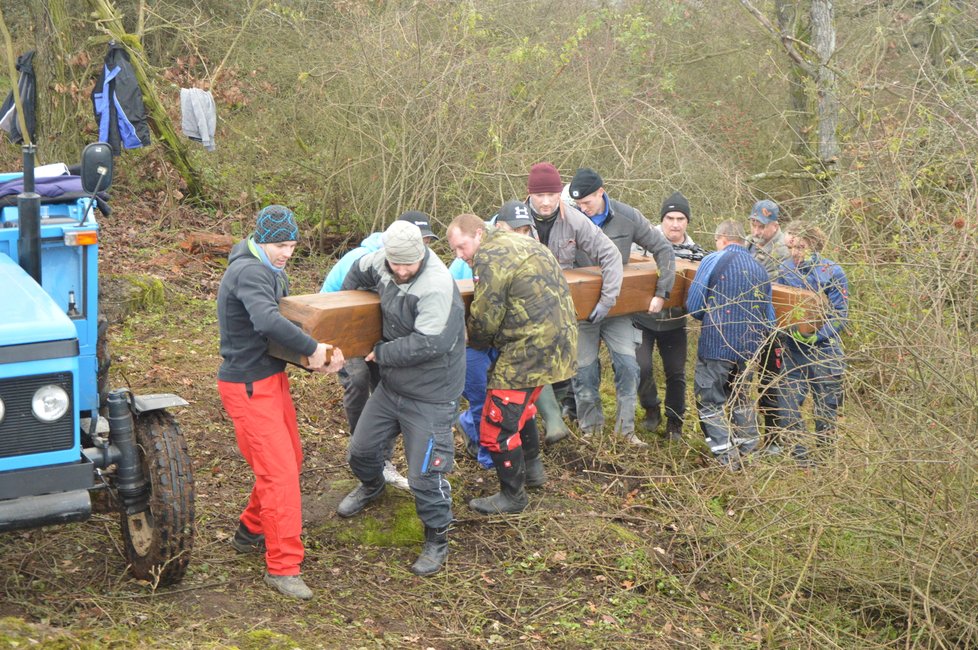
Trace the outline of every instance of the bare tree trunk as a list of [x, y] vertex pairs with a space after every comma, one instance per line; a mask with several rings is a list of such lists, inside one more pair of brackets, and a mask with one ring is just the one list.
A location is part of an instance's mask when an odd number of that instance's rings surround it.
[[811, 12], [812, 38], [815, 52], [818, 58], [816, 76], [818, 136], [818, 158], [823, 170], [830, 171], [838, 160], [840, 152], [837, 135], [839, 119], [839, 105], [836, 89], [835, 72], [828, 66], [834, 53], [836, 43], [832, 0], [812, 0]]
[[[748, 0], [739, 1], [772, 36], [779, 39], [798, 73], [789, 82], [792, 98], [792, 108], [808, 116], [807, 125], [791, 122], [796, 138], [797, 153], [805, 152], [802, 160], [815, 161], [820, 168], [811, 174], [812, 180], [820, 183], [823, 188], [827, 186], [829, 177], [840, 154], [837, 135], [839, 119], [839, 106], [836, 90], [835, 74], [828, 65], [835, 50], [835, 32], [832, 0], [811, 0], [809, 15], [811, 35], [808, 39], [798, 27], [798, 7], [801, 0], [776, 0], [779, 25], [777, 29], [764, 14]], [[795, 84], [801, 85], [805, 90], [804, 109], [801, 94], [795, 95]], [[809, 144], [809, 139], [814, 136], [818, 139]], [[789, 32], [788, 28], [793, 24], [795, 28]], [[813, 85], [815, 90], [813, 99], [811, 89]]]
[[[793, 59], [789, 59], [790, 71], [788, 79], [789, 100], [787, 122], [793, 134], [792, 153], [798, 165], [804, 167], [809, 164], [814, 156], [813, 137], [817, 129], [816, 114], [805, 84], [809, 77], [808, 71]], [[776, 0], [777, 25], [783, 41], [786, 37], [803, 42], [807, 42], [806, 28], [799, 19], [799, 0]], [[809, 179], [803, 179], [798, 181], [803, 194], [807, 194], [814, 190], [814, 183]]]

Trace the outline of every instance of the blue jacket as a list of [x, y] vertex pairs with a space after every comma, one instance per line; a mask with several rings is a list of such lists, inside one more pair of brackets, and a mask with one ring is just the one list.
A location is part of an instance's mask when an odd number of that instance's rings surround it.
[[455, 280], [464, 280], [473, 278], [472, 270], [468, 263], [460, 258], [456, 257], [451, 264], [448, 269], [450, 273]]
[[691, 316], [703, 322], [698, 348], [698, 356], [703, 359], [741, 361], [751, 358], [767, 339], [773, 327], [775, 318], [772, 302], [771, 286], [767, 272], [744, 247], [736, 244], [730, 244], [722, 250], [707, 255], [700, 264], [687, 294], [686, 307]]
[[99, 124], [99, 139], [110, 144], [114, 154], [120, 153], [122, 148], [131, 149], [150, 145], [150, 133], [140, 87], [137, 80], [128, 54], [122, 45], [112, 42], [109, 47], [100, 76], [92, 92], [92, 98], [95, 117]]
[[810, 258], [797, 266], [790, 257], [782, 262], [778, 271], [777, 282], [788, 286], [805, 289], [818, 293], [824, 293], [829, 301], [831, 312], [817, 332], [815, 345], [820, 346], [840, 343], [840, 333], [844, 328], [848, 319], [848, 283], [846, 275], [839, 265], [814, 253]]
[[360, 247], [352, 249], [341, 257], [328, 273], [320, 292], [324, 293], [340, 291], [344, 280], [350, 269], [357, 260], [367, 254], [383, 249], [382, 232], [374, 232], [362, 240]]

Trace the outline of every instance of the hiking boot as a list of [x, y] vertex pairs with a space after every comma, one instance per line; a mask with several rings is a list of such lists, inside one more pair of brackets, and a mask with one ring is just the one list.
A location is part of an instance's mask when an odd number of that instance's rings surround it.
[[265, 583], [276, 590], [280, 593], [286, 596], [303, 600], [308, 600], [313, 598], [313, 592], [304, 582], [300, 575], [291, 576], [275, 575], [265, 573], [264, 579]]
[[363, 510], [367, 505], [376, 500], [382, 495], [386, 484], [382, 476], [376, 485], [368, 485], [362, 482], [341, 501], [337, 508], [337, 514], [342, 517], [346, 518], [354, 516]]
[[386, 484], [388, 484], [397, 489], [405, 491], [410, 491], [409, 480], [399, 473], [392, 461], [388, 460], [384, 464], [383, 476]]
[[791, 452], [791, 455], [796, 462], [799, 468], [806, 469], [814, 467], [816, 464], [815, 460], [805, 446], [796, 443]]
[[644, 421], [644, 428], [649, 432], [656, 432], [661, 424], [661, 411], [657, 406], [656, 408], [647, 410]]
[[524, 485], [528, 488], [536, 488], [544, 486], [548, 478], [541, 458], [538, 455], [535, 459], [525, 461], [526, 469]]
[[240, 521], [239, 526], [230, 541], [231, 546], [239, 553], [244, 554], [264, 554], [266, 550], [265, 538], [263, 534], [250, 532]]
[[669, 440], [673, 442], [679, 442], [683, 439], [682, 424], [681, 420], [668, 419], [666, 433]]
[[448, 526], [441, 530], [425, 526], [425, 541], [420, 555], [410, 569], [417, 576], [429, 576], [439, 571], [442, 567], [448, 553]]
[[623, 436], [624, 441], [630, 445], [641, 448], [650, 446], [646, 442], [637, 437], [636, 433], [631, 433]]
[[576, 407], [566, 403], [561, 406], [561, 412], [562, 418], [568, 421], [575, 422], [578, 420], [576, 409]]

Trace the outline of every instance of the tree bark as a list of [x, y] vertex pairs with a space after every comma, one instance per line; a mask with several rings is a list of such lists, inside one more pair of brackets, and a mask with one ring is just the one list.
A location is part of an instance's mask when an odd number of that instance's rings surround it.
[[[800, 0], [775, 0], [780, 31], [748, 0], [740, 0], [742, 4], [772, 36], [779, 39], [792, 63], [793, 74], [789, 82], [792, 99], [792, 111], [801, 111], [808, 119], [789, 123], [795, 131], [797, 152], [804, 153], [802, 160], [816, 163], [818, 167], [809, 176], [825, 188], [840, 154], [837, 135], [839, 112], [835, 75], [829, 64], [835, 51], [835, 32], [832, 0], [811, 0], [809, 11], [810, 33], [806, 39], [805, 30], [799, 29], [797, 16]], [[804, 100], [800, 93], [796, 95], [796, 85], [800, 85], [804, 92]]]
[[[790, 59], [790, 71], [788, 79], [789, 102], [787, 121], [794, 135], [791, 151], [801, 167], [814, 156], [814, 149], [812, 145], [813, 135], [817, 128], [814, 112], [805, 85], [809, 73], [793, 59]], [[805, 30], [798, 18], [798, 0], [776, 0], [777, 26], [782, 35], [786, 35], [802, 41], [806, 40]]]
[[814, 47], [818, 60], [816, 79], [818, 130], [818, 158], [823, 170], [829, 171], [834, 168], [840, 153], [837, 136], [839, 117], [839, 105], [836, 89], [835, 73], [829, 66], [836, 44], [836, 34], [834, 24], [834, 12], [832, 0], [812, 0], [811, 12], [812, 38]]
[[82, 109], [76, 102], [76, 92], [83, 82], [76, 78], [67, 62], [74, 51], [75, 44], [73, 37], [75, 32], [66, 0], [50, 0], [44, 3], [33, 3], [31, 9], [36, 27], [35, 36], [35, 70], [39, 98], [36, 138], [39, 142], [39, 160], [75, 162], [86, 140], [78, 127], [79, 114]]

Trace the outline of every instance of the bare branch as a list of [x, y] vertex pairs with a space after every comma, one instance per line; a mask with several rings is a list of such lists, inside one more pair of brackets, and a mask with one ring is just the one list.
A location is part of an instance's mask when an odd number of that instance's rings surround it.
[[808, 75], [814, 77], [816, 72], [814, 67], [797, 51], [795, 47], [796, 39], [777, 30], [767, 17], [748, 0], [740, 0], [741, 3], [770, 34], [782, 44], [789, 57]]

